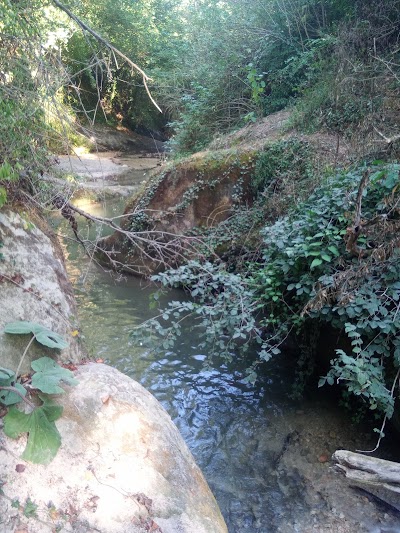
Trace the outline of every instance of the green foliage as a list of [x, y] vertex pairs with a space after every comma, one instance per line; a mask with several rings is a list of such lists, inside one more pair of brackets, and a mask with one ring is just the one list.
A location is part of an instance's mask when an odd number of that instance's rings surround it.
[[250, 96], [250, 100], [254, 105], [256, 109], [247, 113], [244, 117], [244, 122], [255, 122], [260, 114], [262, 116], [261, 110], [266, 84], [264, 80], [264, 73], [258, 73], [253, 63], [249, 63], [246, 67], [247, 74], [246, 78], [251, 92]]
[[21, 505], [20, 501], [17, 499], [12, 500], [11, 505], [12, 508], [15, 508], [23, 511], [24, 516], [28, 518], [33, 517], [37, 517], [37, 513], [38, 505], [36, 504], [28, 497], [26, 500], [24, 505]]
[[312, 154], [311, 149], [308, 143], [294, 138], [280, 141], [276, 141], [265, 147], [263, 151], [257, 156], [254, 175], [252, 178], [252, 187], [255, 194], [266, 193], [268, 189], [278, 190], [282, 187], [282, 181], [308, 180], [312, 174]]
[[343, 381], [346, 385], [348, 392], [361, 397], [367, 401], [371, 410], [377, 410], [386, 414], [389, 418], [392, 416], [394, 407], [394, 400], [386, 386], [385, 379], [385, 369], [379, 353], [382, 350], [377, 349], [377, 345], [373, 350], [367, 349], [363, 350], [363, 341], [356, 325], [349, 323], [345, 323], [345, 331], [351, 340], [352, 350], [350, 356], [341, 349], [336, 350], [337, 358], [332, 361], [332, 367], [327, 376], [320, 379], [318, 385], [322, 387], [326, 383], [333, 385], [335, 381], [339, 382]]
[[32, 362], [31, 366], [35, 373], [32, 377], [32, 386], [46, 394], [61, 394], [65, 392], [59, 385], [60, 381], [64, 381], [70, 385], [75, 385], [79, 382], [73, 378], [73, 373], [69, 370], [61, 367], [51, 359], [47, 357], [42, 357]]
[[[59, 43], [67, 32], [61, 25], [66, 23], [48, 4], [34, 0], [23, 0], [16, 2], [0, 2], [0, 69], [1, 73], [0, 88], [0, 206], [20, 188], [31, 189], [33, 183], [38, 184], [37, 176], [49, 166], [48, 140], [51, 136], [51, 127], [47, 120], [48, 110], [51, 106], [57, 114], [57, 93], [65, 81], [64, 74], [57, 55]], [[59, 111], [58, 122], [62, 122], [63, 113]]]
[[398, 49], [393, 31], [386, 29], [398, 27], [399, 21], [397, 0], [376, 4], [369, 2], [302, 0], [293, 0], [289, 6], [280, 0], [272, 0], [268, 3], [256, 1], [237, 1], [234, 7], [222, 2], [199, 2], [194, 6], [182, 6], [180, 12], [180, 24], [176, 39], [167, 44], [164, 51], [170, 59], [167, 68], [163, 70], [158, 62], [159, 49], [154, 57], [155, 72], [161, 76], [160, 97], [172, 119], [170, 123], [174, 136], [171, 145], [179, 155], [202, 149], [213, 135], [257, 119], [262, 113], [266, 115], [293, 105], [297, 111], [296, 124], [305, 130], [324, 128], [337, 133], [356, 135], [364, 121], [366, 133], [384, 117], [395, 128], [390, 102], [398, 97]]
[[174, 131], [174, 136], [168, 143], [170, 148], [174, 151], [176, 155], [184, 156], [200, 150], [212, 139], [213, 128], [208, 119], [208, 111], [212, 109], [213, 95], [208, 89], [200, 85], [192, 84], [192, 90], [191, 94], [186, 94], [182, 97], [181, 104], [180, 119], [169, 124]]
[[38, 505], [36, 504], [28, 497], [26, 501], [24, 506], [23, 511], [24, 516], [28, 518], [37, 516], [37, 513]]
[[246, 68], [247, 72], [247, 79], [250, 85], [251, 89], [251, 100], [257, 105], [261, 103], [261, 97], [264, 92], [266, 85], [263, 79], [264, 74], [259, 74], [253, 64], [254, 63], [249, 63]]
[[[38, 407], [28, 399], [27, 390], [24, 385], [19, 382], [16, 373], [10, 369], [0, 368], [0, 403], [6, 406], [10, 406], [7, 414], [4, 419], [4, 433], [11, 438], [17, 438], [24, 433], [29, 434], [26, 448], [22, 455], [24, 459], [34, 463], [47, 464], [54, 458], [61, 444], [60, 435], [55, 425], [55, 421], [62, 415], [62, 407], [54, 403], [48, 394], [60, 394], [65, 391], [60, 387], [60, 381], [73, 385], [77, 384], [72, 372], [60, 366], [48, 357], [42, 357], [30, 363], [34, 372], [31, 382], [31, 386], [39, 391], [38, 396], [42, 403]], [[33, 338], [43, 345], [51, 348], [62, 349], [68, 345], [60, 335], [36, 323], [22, 321], [7, 324], [4, 331], [10, 334], [33, 334]], [[30, 412], [26, 413], [14, 406], [22, 400], [29, 406]]]
[[5, 161], [1, 164], [0, 169], [0, 181], [12, 181], [16, 179], [17, 175], [15, 171], [7, 161]]
[[[0, 187], [0, 209], [6, 203], [7, 199], [7, 192], [5, 188], [4, 187]], [[0, 256], [1, 258], [1, 253]]]
[[28, 438], [27, 445], [22, 455], [22, 458], [33, 463], [48, 464], [53, 460], [61, 444], [61, 438], [54, 422], [62, 415], [62, 407], [52, 403], [51, 399], [45, 398], [41, 406], [34, 409], [31, 413], [27, 414], [20, 411], [15, 407], [11, 407], [4, 419], [4, 431], [7, 436], [15, 439], [24, 433], [28, 433]]
[[[175, 133], [174, 144], [178, 152], [187, 153], [188, 147], [193, 151], [197, 145], [202, 147], [213, 133], [223, 131], [243, 123], [256, 120], [258, 116], [280, 110], [302, 96], [304, 92], [318, 83], [322, 72], [334, 71], [334, 50], [338, 47], [337, 28], [341, 22], [352, 16], [355, 11], [352, 1], [330, 1], [321, 3], [317, 0], [293, 0], [289, 8], [279, 0], [272, 0], [268, 3], [238, 1], [233, 9], [229, 4], [215, 1], [197, 3], [195, 7], [188, 7], [182, 10], [184, 24], [181, 29], [181, 39], [173, 44], [180, 47], [180, 64], [178, 76], [176, 70], [164, 72], [163, 77], [170, 88], [161, 92], [175, 120], [171, 123]], [[208, 94], [208, 101], [201, 102], [193, 86], [201, 86]], [[190, 130], [189, 138], [197, 133], [196, 142], [192, 146], [185, 137], [185, 126]], [[181, 147], [181, 139], [185, 141]]]
[[[151, 335], [161, 336], [163, 348], [170, 349], [181, 334], [182, 328], [187, 324], [191, 329], [195, 329], [200, 339], [199, 348], [207, 348], [210, 357], [222, 357], [226, 360], [231, 360], [233, 351], [236, 343], [240, 342], [243, 353], [247, 350], [251, 341], [255, 339], [261, 342], [260, 332], [257, 327], [254, 315], [254, 297], [253, 290], [246, 288], [245, 280], [238, 274], [233, 274], [226, 271], [223, 265], [217, 265], [209, 262], [189, 261], [187, 265], [181, 267], [176, 270], [154, 276], [154, 280], [159, 282], [164, 287], [183, 287], [191, 297], [189, 301], [171, 301], [159, 316], [145, 322], [134, 331], [133, 336], [142, 342], [151, 344]], [[156, 294], [156, 300], [160, 297]]]
[[[0, 368], [0, 387], [11, 387], [24, 396], [26, 396], [27, 390], [19, 383], [15, 382], [15, 373], [8, 369], [4, 368]], [[22, 397], [12, 390], [2, 390], [0, 393], [0, 402], [4, 404], [5, 406], [9, 406], [20, 402]]]
[[[72, 83], [69, 90], [65, 92], [65, 99], [74, 109], [78, 108], [83, 117], [81, 105], [85, 107], [84, 118], [88, 117], [92, 120], [100, 120], [122, 121], [126, 127], [160, 130], [164, 127], [166, 121], [150, 102], [140, 77], [132, 74], [132, 68], [123, 62], [113, 63], [108, 50], [102, 50], [92, 36], [84, 35], [77, 28], [71, 35], [62, 50], [62, 56], [71, 76]], [[177, 0], [150, 0], [134, 2], [106, 0], [97, 4], [86, 0], [82, 2], [74, 2], [71, 8], [77, 15], [138, 65], [159, 80], [165, 71], [178, 73], [183, 63], [179, 53], [183, 46], [181, 38], [182, 29], [181, 2]], [[150, 81], [151, 91], [163, 92], [163, 87], [155, 87]], [[81, 90], [70, 90], [72, 86]], [[82, 69], [82, 64], [90, 67]], [[160, 95], [156, 94], [158, 101]]]
[[[170, 347], [179, 334], [182, 321], [190, 316], [199, 327], [203, 346], [210, 346], [212, 354], [217, 352], [230, 360], [237, 340], [246, 349], [254, 339], [260, 344], [259, 359], [248, 372], [252, 380], [257, 364], [279, 353], [281, 344], [288, 334], [303, 336], [323, 321], [345, 334], [349, 346], [339, 346], [330, 371], [318, 384], [342, 383], [350, 393], [365, 400], [370, 409], [390, 417], [394, 406], [394, 388], [400, 368], [400, 343], [398, 336], [400, 321], [398, 310], [400, 299], [400, 268], [397, 230], [400, 213], [398, 206], [400, 165], [376, 163], [367, 170], [363, 167], [331, 176], [302, 203], [271, 224], [265, 225], [261, 232], [264, 247], [255, 254], [257, 261], [237, 262], [242, 272], [229, 272], [224, 264], [192, 261], [178, 269], [153, 277], [165, 286], [183, 286], [192, 299], [185, 302], [174, 302], [155, 319], [146, 324], [141, 334], [150, 327], [152, 332], [161, 336], [166, 347]], [[356, 254], [348, 246], [349, 234], [355, 215], [356, 201], [367, 171], [370, 180], [362, 191], [363, 230], [359, 235]], [[207, 242], [215, 251], [215, 242]], [[305, 368], [308, 364], [302, 360], [301, 367]]]
[[[17, 177], [17, 174], [13, 167], [5, 160], [0, 166], [0, 184], [15, 181]], [[6, 187], [0, 185], [0, 209], [7, 201], [7, 192]]]
[[269, 94], [264, 100], [264, 113], [268, 114], [284, 108], [293, 103], [304, 95], [309, 88], [314, 86], [319, 83], [326, 70], [330, 70], [333, 66], [332, 61], [332, 50], [335, 43], [335, 37], [327, 35], [320, 38], [308, 39], [301, 43], [297, 42], [286, 48], [282, 55], [282, 52], [275, 57], [269, 57], [273, 49], [269, 51], [267, 57], [271, 60], [273, 66], [269, 68], [267, 80], [269, 85]]
[[[399, 368], [396, 336], [400, 326], [397, 310], [400, 274], [397, 249], [389, 227], [396, 224], [397, 216], [388, 204], [388, 195], [397, 187], [399, 165], [388, 165], [377, 169], [371, 174], [369, 190], [364, 192], [363, 203], [363, 216], [370, 221], [379, 214], [384, 216], [386, 224], [383, 242], [380, 234], [374, 247], [387, 246], [392, 251], [381, 255], [367, 252], [368, 242], [365, 238], [359, 238], [360, 254], [365, 253], [365, 258], [356, 259], [346, 251], [345, 240], [347, 229], [351, 225], [357, 188], [361, 180], [363, 169], [334, 177], [291, 215], [266, 228], [262, 233], [267, 246], [264, 253], [264, 267], [258, 269], [253, 277], [255, 286], [259, 288], [259, 301], [266, 315], [263, 322], [267, 328], [273, 328], [278, 335], [282, 319], [296, 329], [304, 328], [309, 320], [326, 321], [339, 330], [343, 329], [352, 343], [351, 355], [340, 349], [326, 378], [319, 382], [332, 384], [335, 379], [344, 384], [351, 393], [368, 400], [370, 407], [390, 417], [393, 412], [393, 398], [386, 382], [392, 378], [392, 370]], [[385, 212], [390, 212], [389, 219], [385, 218]]]

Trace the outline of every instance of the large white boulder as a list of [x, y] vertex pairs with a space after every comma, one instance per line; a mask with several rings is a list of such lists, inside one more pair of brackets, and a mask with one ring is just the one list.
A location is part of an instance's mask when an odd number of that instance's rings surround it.
[[[24, 436], [17, 441], [5, 438], [0, 451], [4, 497], [0, 497], [0, 533], [26, 529], [30, 533], [49, 533], [53, 531], [63, 531], [115, 533], [157, 532], [168, 533], [226, 533], [227, 529], [216, 502], [201, 472], [173, 422], [157, 400], [139, 384], [115, 369], [102, 364], [91, 363], [78, 368], [76, 374], [79, 384], [69, 389], [59, 402], [64, 406], [63, 416], [56, 423], [62, 438], [62, 445], [55, 459], [47, 466], [28, 464], [19, 458], [25, 444]], [[23, 516], [30, 500], [37, 506], [36, 517]]]

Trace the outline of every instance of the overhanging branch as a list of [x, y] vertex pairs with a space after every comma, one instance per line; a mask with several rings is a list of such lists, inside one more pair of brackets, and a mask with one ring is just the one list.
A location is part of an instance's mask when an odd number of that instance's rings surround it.
[[132, 69], [136, 71], [142, 76], [142, 80], [146, 91], [151, 101], [156, 108], [162, 113], [162, 111], [152, 96], [147, 84], [147, 82], [152, 80], [141, 68], [128, 57], [99, 34], [79, 18], [73, 13], [65, 6], [57, 0], [51, 0], [55, 6], [63, 11], [83, 30], [87, 32], [92, 35], [95, 39], [105, 46], [115, 54], [120, 57], [129, 64]]

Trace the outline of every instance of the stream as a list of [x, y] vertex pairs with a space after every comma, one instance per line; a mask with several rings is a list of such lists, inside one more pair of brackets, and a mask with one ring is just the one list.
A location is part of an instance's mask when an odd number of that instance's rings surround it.
[[[331, 470], [330, 455], [338, 448], [351, 449], [374, 447], [374, 435], [362, 428], [352, 426], [346, 414], [336, 406], [336, 400], [327, 398], [326, 391], [317, 391], [307, 400], [295, 402], [289, 398], [293, 362], [283, 357], [270, 362], [258, 384], [254, 386], [244, 383], [242, 366], [231, 368], [224, 365], [211, 370], [203, 368], [207, 354], [196, 350], [196, 336], [188, 330], [174, 351], [164, 351], [155, 338], [152, 350], [142, 347], [130, 339], [132, 328], [154, 314], [149, 305], [150, 297], [157, 287], [137, 278], [121, 278], [106, 272], [89, 260], [80, 247], [70, 239], [71, 233], [65, 224], [61, 224], [60, 231], [69, 237], [63, 241], [69, 275], [75, 289], [84, 340], [90, 355], [111, 365], [138, 381], [158, 399], [173, 419], [203, 472], [219, 504], [230, 533], [301, 533], [316, 532], [359, 533], [400, 532], [400, 516], [391, 508], [360, 490], [349, 488], [343, 478]], [[92, 214], [118, 215], [122, 212], [121, 201], [114, 200], [84, 205], [81, 197], [80, 206]], [[161, 298], [161, 303], [184, 297], [180, 291], [171, 291]]]

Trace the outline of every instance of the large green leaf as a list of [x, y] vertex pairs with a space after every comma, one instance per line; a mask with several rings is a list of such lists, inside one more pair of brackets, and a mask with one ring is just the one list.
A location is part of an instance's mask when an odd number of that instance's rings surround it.
[[63, 381], [71, 385], [75, 385], [78, 383], [70, 370], [64, 368], [59, 365], [49, 357], [43, 357], [36, 360], [31, 363], [31, 367], [35, 372], [32, 377], [32, 386], [48, 394], [60, 394], [65, 391], [59, 386], [60, 381]]
[[43, 405], [37, 408], [29, 414], [22, 413], [15, 407], [11, 407], [4, 419], [4, 431], [6, 435], [12, 438], [17, 438], [24, 433], [28, 433], [28, 438], [27, 445], [22, 455], [23, 459], [39, 464], [49, 464], [55, 456], [61, 444], [61, 437], [55, 425], [54, 421], [60, 417], [62, 413], [62, 407], [54, 404], [48, 399], [44, 399]]
[[5, 386], [9, 385], [15, 377], [15, 373], [11, 370], [6, 368], [0, 367], [0, 385]]
[[27, 334], [32, 333], [35, 337], [37, 341], [45, 346], [52, 348], [63, 349], [69, 345], [60, 335], [41, 325], [33, 322], [25, 321], [18, 321], [6, 325], [4, 329], [4, 333], [15, 334]]
[[41, 325], [32, 322], [24, 321], [15, 322], [9, 323], [5, 325], [4, 332], [12, 334], [27, 334], [31, 333], [35, 334], [44, 329]]
[[58, 334], [50, 330], [44, 329], [35, 335], [37, 341], [46, 346], [52, 348], [63, 349], [68, 347], [68, 343]]

